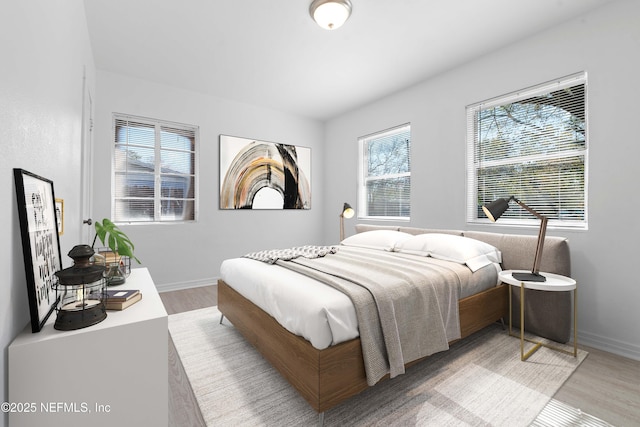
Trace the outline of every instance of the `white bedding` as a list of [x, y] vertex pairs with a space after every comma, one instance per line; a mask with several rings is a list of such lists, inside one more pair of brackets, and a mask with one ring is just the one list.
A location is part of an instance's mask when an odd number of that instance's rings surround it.
[[[354, 306], [349, 298], [338, 290], [296, 272], [274, 265], [246, 258], [235, 258], [223, 261], [221, 268], [221, 279], [230, 286], [274, 318], [289, 331], [306, 339], [318, 350], [358, 337], [358, 325]], [[463, 285], [460, 291], [460, 299], [497, 285], [497, 274], [485, 274], [494, 272], [493, 266], [488, 266], [484, 273], [480, 271], [474, 274], [479, 280], [461, 281]], [[449, 262], [421, 257], [427, 262], [445, 264]], [[455, 263], [452, 268], [467, 268]], [[414, 255], [403, 255], [410, 258]]]
[[221, 268], [221, 279], [230, 286], [274, 318], [287, 330], [306, 339], [317, 349], [323, 349], [335, 344], [358, 337], [358, 325], [354, 306], [349, 298], [341, 292], [315, 280], [279, 266], [245, 258], [236, 258], [223, 261]]

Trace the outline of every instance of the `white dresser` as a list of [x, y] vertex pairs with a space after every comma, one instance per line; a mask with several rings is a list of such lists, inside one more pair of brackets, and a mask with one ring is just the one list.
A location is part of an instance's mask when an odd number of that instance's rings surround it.
[[9, 422], [12, 427], [27, 426], [166, 426], [168, 422], [168, 316], [147, 268], [133, 269], [125, 284], [118, 287], [124, 289], [138, 289], [144, 294], [140, 301], [122, 311], [109, 311], [105, 321], [90, 327], [72, 331], [57, 331], [53, 327], [55, 311], [41, 332], [33, 334], [29, 324], [8, 347]]

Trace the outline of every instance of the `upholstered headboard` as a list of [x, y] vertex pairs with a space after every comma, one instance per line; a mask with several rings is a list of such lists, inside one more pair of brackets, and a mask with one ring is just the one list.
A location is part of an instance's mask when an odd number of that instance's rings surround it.
[[[416, 235], [426, 233], [441, 233], [459, 235], [482, 241], [494, 246], [502, 252], [502, 269], [507, 270], [512, 269], [531, 270], [537, 244], [537, 236], [472, 231], [394, 226], [383, 226], [359, 224], [355, 227], [357, 233], [373, 230], [384, 229], [396, 230]], [[567, 342], [571, 335], [571, 325], [572, 313], [571, 294], [567, 292], [550, 292], [527, 290], [525, 298], [526, 302], [525, 309], [526, 314], [525, 321], [525, 328], [535, 334], [560, 342]], [[571, 276], [571, 264], [568, 238], [547, 236], [544, 244], [540, 271]], [[520, 294], [513, 289], [513, 312], [514, 324], [519, 325], [519, 312]]]

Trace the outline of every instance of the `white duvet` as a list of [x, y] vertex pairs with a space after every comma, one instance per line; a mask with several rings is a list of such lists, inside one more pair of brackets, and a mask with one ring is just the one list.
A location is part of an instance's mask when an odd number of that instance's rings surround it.
[[358, 337], [358, 326], [355, 309], [350, 299], [340, 291], [296, 272], [271, 264], [244, 258], [235, 258], [223, 261], [221, 268], [221, 279], [246, 298], [276, 319], [287, 330], [308, 340], [315, 348], [322, 349]]
[[[306, 276], [274, 264], [270, 264], [246, 258], [236, 258], [223, 261], [221, 268], [221, 279], [246, 298], [270, 315], [289, 331], [308, 340], [314, 347], [320, 350], [359, 336], [357, 319], [354, 306], [348, 296], [338, 290]], [[497, 285], [497, 272], [491, 264], [474, 274], [475, 280], [461, 280], [460, 299]], [[471, 274], [470, 270], [456, 263], [430, 258], [420, 257], [426, 262], [450, 265]], [[486, 268], [492, 271], [488, 274]]]
[[[358, 325], [354, 306], [349, 297], [338, 290], [294, 271], [275, 265], [243, 257], [225, 260], [221, 266], [221, 279], [238, 292], [271, 316], [289, 331], [308, 340], [315, 348], [322, 349], [358, 337]], [[399, 262], [405, 257], [422, 259], [425, 263], [433, 263], [455, 270], [460, 280], [459, 298], [463, 298], [485, 290], [497, 284], [497, 273], [500, 269], [501, 255], [497, 249], [483, 242], [464, 237], [434, 233], [413, 235], [393, 230], [375, 230], [356, 234], [342, 241], [341, 245], [363, 248], [367, 250], [397, 251]]]

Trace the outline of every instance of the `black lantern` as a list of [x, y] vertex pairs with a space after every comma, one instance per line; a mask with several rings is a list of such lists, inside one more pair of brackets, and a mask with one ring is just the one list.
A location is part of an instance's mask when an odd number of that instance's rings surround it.
[[92, 264], [89, 259], [94, 255], [94, 250], [88, 245], [77, 245], [68, 254], [74, 261], [73, 266], [55, 273], [58, 278], [57, 290], [60, 301], [54, 328], [60, 330], [73, 330], [87, 327], [99, 323], [107, 317], [105, 302], [106, 282], [104, 278], [105, 266]]

